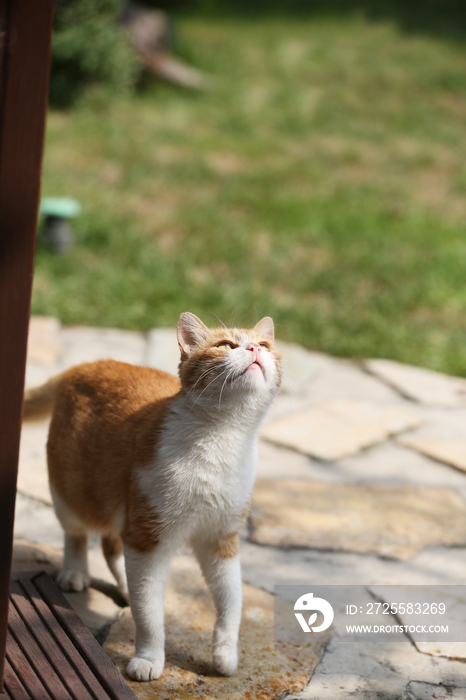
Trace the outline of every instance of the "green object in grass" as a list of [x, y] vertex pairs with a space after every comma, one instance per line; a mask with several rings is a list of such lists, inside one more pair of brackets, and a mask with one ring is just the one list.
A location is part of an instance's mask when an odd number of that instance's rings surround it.
[[76, 199], [69, 197], [55, 197], [51, 198], [42, 198], [40, 205], [40, 213], [46, 216], [52, 216], [67, 219], [73, 218], [81, 212], [81, 207]]
[[81, 212], [81, 206], [74, 198], [58, 197], [55, 198], [45, 198], [41, 200], [40, 211], [45, 217], [43, 233], [44, 238], [50, 249], [57, 253], [64, 253], [74, 245], [74, 235], [70, 224], [70, 220]]

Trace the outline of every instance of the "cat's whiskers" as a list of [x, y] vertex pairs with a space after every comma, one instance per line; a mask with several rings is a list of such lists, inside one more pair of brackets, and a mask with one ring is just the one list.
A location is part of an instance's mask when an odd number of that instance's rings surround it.
[[286, 373], [292, 376], [296, 376], [291, 371], [286, 369], [283, 367], [281, 367], [281, 371], [282, 373]]
[[213, 366], [207, 369], [197, 380], [193, 386], [187, 393], [185, 398], [187, 398], [192, 391], [196, 388], [198, 383], [209, 373], [215, 369], [216, 369], [217, 365], [213, 365]]
[[202, 391], [196, 400], [191, 408], [191, 410], [192, 410], [202, 396], [205, 391], [209, 388], [211, 384], [213, 384], [216, 380], [221, 378], [228, 370], [225, 370], [225, 371], [215, 377], [214, 378]]
[[228, 374], [224, 381], [220, 394], [219, 401], [218, 409], [220, 412], [221, 405], [221, 401], [224, 388], [226, 383], [235, 370], [233, 369], [231, 369]]
[[224, 323], [214, 312], [207, 312], [214, 316], [225, 329], [228, 330], [227, 326]]
[[294, 374], [288, 370], [287, 370], [282, 367], [281, 370], [282, 373], [281, 380], [292, 396], [294, 398], [295, 398], [295, 394], [290, 385], [286, 380], [284, 376], [283, 375], [285, 372], [290, 375], [291, 378], [295, 378]]
[[285, 379], [282, 375], [282, 381], [285, 386], [293, 398], [297, 398], [295, 396], [295, 394], [290, 385]]

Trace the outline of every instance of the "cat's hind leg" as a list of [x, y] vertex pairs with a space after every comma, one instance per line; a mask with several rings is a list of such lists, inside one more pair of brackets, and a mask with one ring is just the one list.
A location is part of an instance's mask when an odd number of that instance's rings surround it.
[[72, 591], [79, 592], [88, 588], [90, 583], [90, 577], [88, 569], [87, 557], [88, 539], [87, 533], [75, 534], [65, 532], [64, 565], [63, 569], [58, 574], [56, 580], [60, 588], [65, 591]]
[[215, 541], [197, 540], [192, 543], [194, 551], [212, 595], [217, 613], [217, 617], [213, 634], [212, 650], [214, 667], [223, 675], [231, 675], [236, 671], [238, 657], [237, 653], [238, 635], [241, 618], [242, 600], [242, 587], [239, 554], [239, 539], [237, 534], [233, 534]]
[[127, 601], [129, 600], [128, 586], [123, 553], [123, 545], [120, 537], [113, 535], [102, 536], [102, 550], [108, 566], [116, 581], [120, 592]]
[[51, 491], [56, 515], [64, 530], [64, 563], [63, 568], [58, 574], [56, 580], [62, 590], [79, 592], [88, 588], [91, 580], [89, 575], [87, 555], [88, 543], [87, 529], [67, 506], [51, 486]]

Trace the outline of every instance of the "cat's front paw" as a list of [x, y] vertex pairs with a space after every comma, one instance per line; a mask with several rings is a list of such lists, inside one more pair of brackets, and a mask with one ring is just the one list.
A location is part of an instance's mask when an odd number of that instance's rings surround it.
[[146, 681], [158, 679], [163, 672], [164, 664], [164, 657], [153, 660], [149, 660], [137, 657], [134, 657], [129, 663], [126, 669], [126, 673], [134, 680], [139, 681]]
[[88, 574], [79, 570], [65, 569], [59, 572], [56, 578], [56, 582], [63, 591], [68, 591], [81, 592], [89, 587], [91, 579]]
[[216, 670], [221, 674], [226, 676], [230, 676], [236, 671], [238, 659], [237, 658], [237, 652], [236, 645], [232, 649], [225, 645], [220, 647], [214, 648], [213, 653], [213, 664]]

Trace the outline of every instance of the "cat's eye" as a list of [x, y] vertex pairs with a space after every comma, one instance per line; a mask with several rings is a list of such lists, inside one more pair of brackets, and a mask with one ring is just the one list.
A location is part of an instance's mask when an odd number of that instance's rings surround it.
[[232, 343], [227, 341], [223, 341], [216, 346], [218, 347], [226, 347], [230, 349], [234, 349], [235, 345]]
[[260, 347], [261, 347], [269, 352], [270, 352], [270, 348], [268, 344], [266, 343], [259, 343]]

